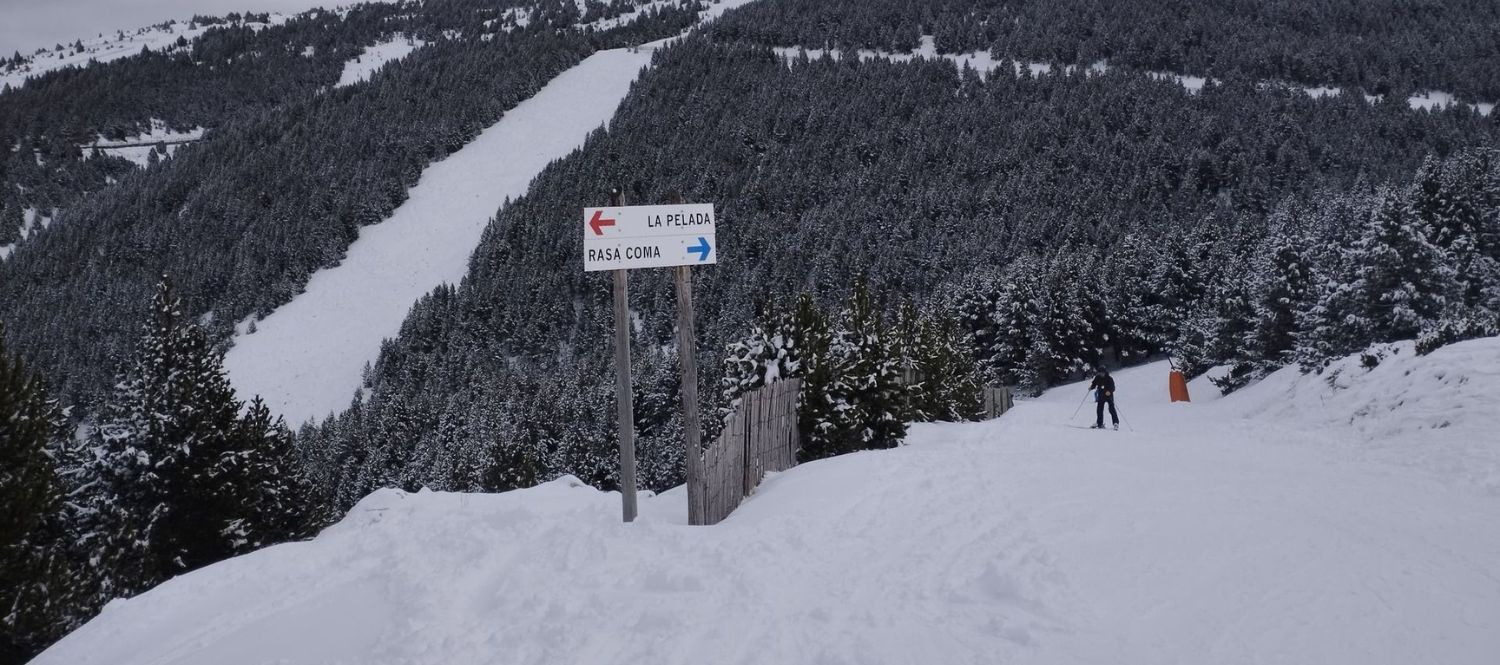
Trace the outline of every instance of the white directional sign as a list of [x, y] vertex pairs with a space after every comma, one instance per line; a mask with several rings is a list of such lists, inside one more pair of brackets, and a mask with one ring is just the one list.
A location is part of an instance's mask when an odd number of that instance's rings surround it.
[[671, 205], [601, 207], [583, 209], [584, 253], [584, 270], [589, 271], [715, 264], [717, 259], [713, 204], [678, 204]]

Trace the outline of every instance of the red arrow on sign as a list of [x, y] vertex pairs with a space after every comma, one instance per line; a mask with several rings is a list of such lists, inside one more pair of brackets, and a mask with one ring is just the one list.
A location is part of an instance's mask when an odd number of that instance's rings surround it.
[[602, 210], [596, 210], [589, 223], [590, 227], [596, 235], [602, 236], [602, 228], [607, 227], [614, 226], [616, 222], [614, 218], [602, 218]]

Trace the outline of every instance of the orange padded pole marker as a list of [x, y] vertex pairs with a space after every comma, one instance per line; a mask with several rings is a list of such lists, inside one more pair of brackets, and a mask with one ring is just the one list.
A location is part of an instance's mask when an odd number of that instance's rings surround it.
[[1186, 379], [1183, 373], [1178, 370], [1171, 370], [1169, 377], [1169, 393], [1171, 402], [1190, 402]]

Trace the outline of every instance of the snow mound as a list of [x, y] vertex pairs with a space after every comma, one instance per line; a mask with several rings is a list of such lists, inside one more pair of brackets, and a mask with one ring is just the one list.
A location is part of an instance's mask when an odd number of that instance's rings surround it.
[[[1475, 484], [1500, 497], [1500, 396], [1500, 336], [1449, 344], [1425, 356], [1418, 356], [1412, 341], [1383, 345], [1333, 363], [1320, 374], [1303, 374], [1294, 368], [1284, 368], [1229, 400], [1243, 416], [1268, 422], [1293, 423], [1322, 433], [1325, 439], [1362, 456], [1433, 473], [1445, 479]], [[1366, 356], [1379, 359], [1373, 367], [1366, 367]]]
[[[941, 515], [912, 531], [912, 521], [881, 519], [892, 501], [870, 501], [875, 479], [890, 473], [880, 456], [868, 455], [819, 466], [854, 486], [826, 509], [800, 514], [784, 500], [717, 529], [681, 525], [685, 504], [681, 491], [642, 499], [640, 520], [621, 524], [619, 498], [567, 477], [535, 488], [496, 495], [377, 491], [313, 541], [274, 547], [174, 579], [137, 598], [112, 603], [102, 615], [38, 658], [37, 664], [325, 663], [691, 663], [719, 653], [733, 662], [913, 663], [927, 655], [971, 651], [982, 643], [989, 654], [1024, 648], [1034, 632], [1058, 629], [1039, 602], [1056, 582], [1045, 578], [1046, 558], [1035, 551], [1021, 528], [967, 533], [966, 524], [981, 521], [979, 505]], [[939, 553], [948, 567], [912, 571], [910, 564], [925, 559], [945, 531], [981, 546]], [[821, 484], [782, 475], [790, 500]], [[886, 556], [862, 561], [861, 549], [878, 542]], [[909, 511], [931, 511], [936, 503], [920, 500]], [[971, 656], [934, 662], [981, 662]]]
[[[682, 488], [641, 499], [637, 523], [620, 523], [620, 498], [567, 477], [530, 489], [491, 495], [377, 491], [312, 541], [276, 546], [178, 577], [136, 598], [120, 601], [38, 658], [35, 665], [135, 665], [597, 663], [1038, 663], [1317, 663], [1489, 665], [1500, 650], [1500, 499], [1403, 464], [1487, 426], [1496, 413], [1481, 399], [1500, 390], [1500, 339], [1466, 342], [1418, 359], [1403, 345], [1370, 371], [1340, 363], [1336, 390], [1321, 377], [1282, 373], [1228, 397], [1216, 398], [1198, 381], [1199, 402], [1169, 403], [1165, 362], [1116, 373], [1123, 431], [1087, 431], [1093, 415], [1083, 384], [1064, 385], [992, 422], [914, 425], [905, 446], [812, 462], [770, 477], [737, 512], [715, 527], [687, 527]], [[1371, 445], [1393, 451], [1383, 460], [1362, 455]]]

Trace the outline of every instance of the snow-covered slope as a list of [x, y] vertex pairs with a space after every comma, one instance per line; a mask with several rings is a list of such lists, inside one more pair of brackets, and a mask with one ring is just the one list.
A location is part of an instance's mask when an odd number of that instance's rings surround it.
[[1373, 348], [1382, 357], [1374, 368], [1364, 368], [1361, 356], [1347, 357], [1317, 375], [1302, 375], [1294, 369], [1283, 369], [1215, 408], [1229, 408], [1231, 414], [1243, 414], [1254, 422], [1290, 424], [1304, 437], [1338, 450], [1337, 454], [1414, 470], [1444, 481], [1468, 484], [1500, 499], [1500, 338], [1492, 337], [1449, 345], [1420, 357], [1410, 341]]
[[334, 87], [341, 87], [368, 80], [370, 76], [390, 62], [401, 60], [414, 51], [426, 45], [424, 41], [404, 35], [398, 34], [385, 41], [376, 44], [365, 49], [360, 56], [346, 62], [340, 79]]
[[[581, 145], [588, 134], [607, 122], [642, 69], [649, 65], [654, 48], [670, 40], [659, 40], [635, 50], [619, 49], [597, 53], [547, 84], [541, 92], [509, 112], [467, 146], [425, 170], [409, 199], [384, 222], [363, 228], [341, 265], [315, 273], [302, 294], [255, 324], [256, 333], [248, 333], [249, 322], [243, 322], [224, 363], [230, 379], [243, 399], [258, 395], [293, 427], [347, 407], [361, 382], [363, 367], [377, 358], [382, 340], [395, 335], [414, 301], [442, 283], [458, 283], [486, 224], [506, 199], [520, 197], [543, 167]], [[704, 22], [752, 0], [722, 0], [703, 11]]]
[[[193, 40], [214, 27], [191, 24], [190, 15], [149, 27], [126, 30], [116, 28], [122, 25], [139, 24], [139, 18], [123, 24], [111, 23], [89, 38], [80, 33], [66, 40], [65, 44], [47, 44], [43, 52], [18, 51], [28, 61], [20, 67], [13, 69], [0, 68], [0, 90], [7, 84], [14, 88], [23, 87], [27, 78], [70, 66], [84, 67], [96, 62], [103, 63], [139, 54], [145, 47], [157, 52], [174, 50], [178, 39]], [[254, 28], [284, 22], [287, 16], [279, 14], [270, 14], [270, 23], [245, 22], [244, 25]], [[16, 52], [0, 49], [1, 57], [9, 57]], [[83, 44], [82, 52], [72, 48], [77, 42]], [[54, 3], [33, 3], [44, 8]], [[6, 7], [6, 16], [10, 17], [10, 8]], [[53, 50], [59, 45], [63, 46], [63, 50]]]
[[[44, 1], [4, 0], [0, 5], [0, 57], [9, 57], [15, 51], [28, 56], [40, 48], [50, 49], [57, 44], [71, 44], [80, 39], [88, 45], [101, 35], [111, 41], [119, 30], [136, 37], [132, 54], [140, 52], [142, 37], [154, 30], [146, 28], [137, 36], [138, 28], [176, 18], [182, 25], [176, 27], [180, 32], [193, 15], [223, 16], [232, 12], [247, 12], [289, 15], [317, 7], [349, 3], [314, 0], [48, 0]], [[284, 19], [273, 16], [273, 22]], [[172, 34], [167, 43], [177, 38]]]
[[[272, 548], [175, 579], [137, 598], [117, 603], [35, 661], [40, 665], [387, 663], [1009, 663], [1315, 663], [1491, 665], [1500, 647], [1500, 496], [1482, 484], [1454, 483], [1442, 469], [1406, 464], [1489, 426], [1500, 385], [1500, 339], [1464, 343], [1422, 359], [1394, 358], [1368, 374], [1340, 373], [1341, 393], [1314, 387], [1321, 378], [1278, 375], [1239, 394], [1218, 398], [1198, 382], [1192, 404], [1167, 404], [1167, 369], [1162, 363], [1119, 372], [1119, 403], [1128, 426], [1121, 432], [1085, 430], [1090, 404], [1073, 417], [1085, 388], [1067, 385], [988, 423], [919, 425], [900, 449], [856, 454], [808, 464], [770, 478], [741, 509], [717, 527], [686, 527], [681, 490], [643, 499], [638, 523], [620, 524], [618, 498], [565, 478], [537, 488], [496, 495], [377, 492], [315, 540]], [[1493, 437], [1468, 449], [1466, 463], [1487, 464], [1500, 457]], [[1388, 451], [1376, 460], [1355, 450], [1357, 440]], [[1414, 428], [1447, 420], [1445, 429]]]

